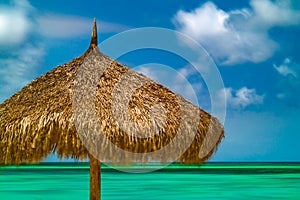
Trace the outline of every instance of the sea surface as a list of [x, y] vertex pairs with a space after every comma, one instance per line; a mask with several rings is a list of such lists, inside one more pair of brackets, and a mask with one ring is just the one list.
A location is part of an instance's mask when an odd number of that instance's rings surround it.
[[[201, 166], [188, 166], [172, 165], [162, 169], [148, 173], [128, 173], [105, 166], [102, 167], [101, 188], [101, 193], [102, 200], [192, 200], [206, 199], [211, 200], [217, 200], [226, 199], [230, 200], [265, 199], [300, 199], [300, 163], [207, 163]], [[67, 199], [76, 200], [80, 200], [89, 199], [89, 167], [88, 163], [43, 163], [43, 164], [28, 166], [20, 166], [0, 167], [0, 200], [63, 200]], [[136, 166], [131, 168], [136, 172], [144, 172], [145, 168]], [[149, 170], [156, 166], [148, 166]]]

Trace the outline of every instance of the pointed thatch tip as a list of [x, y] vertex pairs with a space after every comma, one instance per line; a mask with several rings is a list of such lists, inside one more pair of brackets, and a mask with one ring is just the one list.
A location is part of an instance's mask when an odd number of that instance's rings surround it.
[[97, 47], [98, 43], [97, 34], [97, 25], [96, 18], [94, 18], [94, 23], [92, 33], [90, 47]]

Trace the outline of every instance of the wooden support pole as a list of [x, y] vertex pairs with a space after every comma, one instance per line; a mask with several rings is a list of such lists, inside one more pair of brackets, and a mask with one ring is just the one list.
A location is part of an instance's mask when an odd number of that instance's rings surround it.
[[91, 155], [89, 156], [90, 160], [90, 200], [100, 200], [101, 198], [100, 192], [101, 190], [101, 162], [95, 158]]

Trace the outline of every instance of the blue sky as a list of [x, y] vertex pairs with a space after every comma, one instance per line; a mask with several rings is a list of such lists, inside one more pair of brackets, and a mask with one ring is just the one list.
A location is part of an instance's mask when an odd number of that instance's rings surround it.
[[[94, 16], [98, 19], [99, 43], [123, 31], [134, 28], [149, 27], [161, 27], [182, 32], [192, 38], [204, 47], [214, 60], [221, 75], [225, 86], [222, 92], [226, 92], [227, 108], [225, 127], [225, 138], [211, 161], [300, 161], [300, 129], [299, 125], [300, 119], [300, 5], [298, 1], [279, 0], [207, 1], [147, 1], [114, 1], [76, 0], [53, 1], [4, 0], [0, 1], [0, 102], [2, 102], [31, 81], [46, 72], [81, 55], [88, 48], [92, 24]], [[192, 101], [193, 96], [189, 91], [191, 85], [196, 95], [200, 106], [208, 110], [210, 105], [207, 87], [200, 76], [187, 68], [183, 60], [165, 52], [154, 50], [144, 50], [129, 53], [119, 59], [123, 63], [142, 72], [156, 80], [161, 82]], [[146, 63], [159, 63], [171, 67], [171, 70], [158, 73], [159, 65], [150, 69]], [[188, 81], [173, 80], [171, 75], [162, 76], [167, 73], [181, 73]]]

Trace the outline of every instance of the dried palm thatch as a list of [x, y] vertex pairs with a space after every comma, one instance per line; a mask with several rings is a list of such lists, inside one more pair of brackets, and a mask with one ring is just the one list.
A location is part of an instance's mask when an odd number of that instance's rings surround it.
[[[98, 49], [96, 28], [94, 27], [91, 44], [87, 51], [80, 57], [75, 59], [68, 63], [58, 67], [33, 81], [0, 105], [0, 165], [17, 165], [23, 163], [32, 163], [39, 162], [51, 153], [56, 152], [60, 158], [72, 158], [84, 160], [89, 156], [89, 151], [81, 139], [87, 140], [89, 144], [95, 145], [94, 149], [105, 147], [106, 140], [97, 141], [97, 135], [90, 135], [80, 136], [75, 125], [73, 113], [74, 85], [77, 81], [83, 81], [81, 85], [83, 90], [89, 80], [76, 79], [81, 67], [98, 68], [105, 68], [102, 75], [98, 77], [95, 95], [94, 106], [100, 130], [114, 145], [128, 152], [139, 153], [147, 153], [159, 150], [167, 146], [176, 136], [181, 125], [183, 115], [191, 120], [198, 119], [197, 127], [189, 127], [194, 124], [186, 120], [182, 128], [187, 134], [180, 137], [193, 137], [191, 144], [179, 158], [179, 162], [200, 164], [209, 158], [215, 150], [224, 135], [223, 128], [219, 121], [214, 117], [185, 100], [165, 87], [105, 56]], [[205, 157], [199, 158], [199, 153], [207, 133], [212, 135], [216, 132], [220, 133], [216, 139], [211, 150]], [[152, 136], [143, 138], [128, 134], [124, 129], [137, 129], [146, 126], [150, 127], [145, 136], [150, 135], [151, 130], [160, 132]], [[119, 120], [114, 117], [115, 112], [122, 111], [118, 104], [112, 102], [122, 102], [130, 90], [135, 91], [130, 95], [127, 114], [119, 113]], [[110, 151], [102, 152], [101, 158], [107, 161], [116, 162], [127, 158], [121, 155], [116, 155]], [[172, 158], [172, 151], [170, 150], [160, 156], [153, 157], [144, 161], [158, 160], [167, 161]], [[128, 117], [139, 127], [121, 127], [119, 121], [126, 121]], [[154, 105], [158, 105], [165, 110], [165, 116], [160, 116], [160, 109], [152, 109]], [[128, 91], [120, 89], [120, 81], [127, 84]], [[165, 122], [160, 129], [156, 130], [161, 120]], [[184, 138], [175, 145], [179, 150]], [[89, 106], [79, 104], [84, 101], [78, 98], [79, 106]], [[93, 73], [86, 76], [93, 77]], [[196, 134], [191, 130], [196, 129]]]

